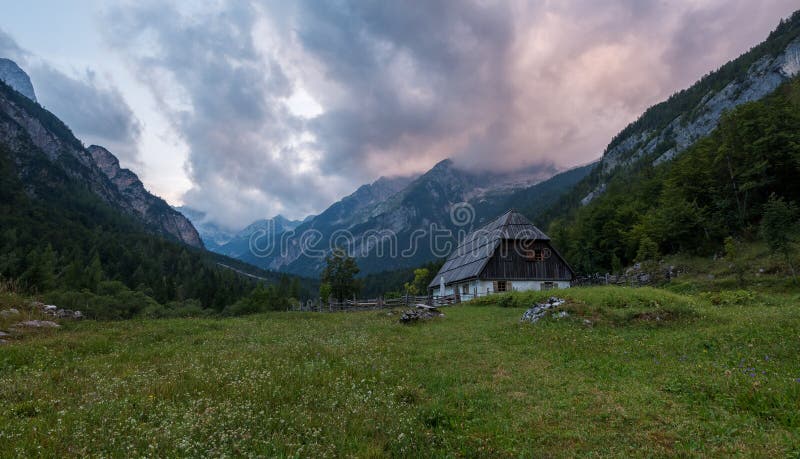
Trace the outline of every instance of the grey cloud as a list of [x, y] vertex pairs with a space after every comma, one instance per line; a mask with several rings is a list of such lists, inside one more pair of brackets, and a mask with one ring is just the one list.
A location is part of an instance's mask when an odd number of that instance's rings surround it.
[[31, 78], [39, 103], [63, 120], [85, 144], [99, 144], [109, 149], [125, 163], [139, 165], [138, 142], [141, 132], [141, 124], [118, 90], [114, 86], [102, 85], [95, 73], [87, 69], [82, 77], [72, 77], [52, 67], [18, 45], [12, 37], [0, 28], [0, 57], [9, 57], [22, 67]]
[[[303, 121], [290, 113], [282, 101], [293, 93], [293, 85], [278, 62], [269, 58], [263, 59], [254, 46], [252, 34], [256, 13], [249, 4], [234, 1], [223, 9], [189, 17], [186, 13], [154, 4], [111, 11], [111, 19], [123, 33], [109, 37], [110, 44], [129, 58], [134, 71], [154, 92], [158, 100], [164, 101], [162, 108], [190, 148], [188, 171], [194, 186], [184, 197], [188, 205], [205, 211], [218, 222], [234, 227], [271, 214], [283, 212], [295, 216], [318, 209], [344, 191], [339, 181], [296, 169], [305, 158], [293, 143], [293, 137], [303, 130]], [[136, 43], [153, 37], [159, 46], [144, 53]]]
[[30, 73], [41, 104], [65, 121], [82, 141], [88, 144], [101, 144], [118, 156], [123, 163], [138, 164], [140, 160], [138, 153], [138, 141], [141, 134], [141, 125], [121, 94], [116, 88], [103, 86], [94, 72], [87, 70], [81, 77], [72, 77], [46, 64], [32, 66]]
[[[417, 172], [448, 156], [464, 167], [498, 170], [553, 163], [562, 168], [598, 158], [612, 136], [646, 109], [763, 39], [779, 20], [797, 7], [792, 0], [751, 1], [567, 0], [557, 2], [440, 0], [381, 2], [299, 0], [295, 2], [220, 2], [211, 11], [186, 13], [157, 4], [114, 8], [107, 23], [115, 26], [107, 37], [112, 46], [125, 54], [135, 73], [150, 86], [190, 148], [189, 168], [194, 187], [185, 197], [189, 204], [211, 213], [218, 221], [246, 223], [247, 219], [281, 213], [296, 216], [315, 211], [366, 180], [395, 173]], [[321, 103], [325, 111], [311, 121], [293, 116], [284, 102], [300, 84]], [[276, 42], [265, 52], [253, 38], [263, 22]], [[292, 167], [306, 160], [308, 148], [317, 154], [308, 168]], [[304, 131], [314, 135], [301, 146], [293, 140]]]
[[23, 65], [30, 54], [20, 47], [13, 38], [0, 28], [0, 57], [5, 57], [15, 61], [19, 65]]

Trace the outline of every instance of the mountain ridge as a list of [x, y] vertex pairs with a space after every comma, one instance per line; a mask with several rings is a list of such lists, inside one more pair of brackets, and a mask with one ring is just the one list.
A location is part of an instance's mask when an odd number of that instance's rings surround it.
[[[15, 90], [4, 82], [0, 81], [0, 110], [3, 120], [0, 124], [0, 138], [4, 138], [9, 149], [21, 161], [30, 155], [30, 151], [23, 147], [24, 143], [13, 140], [22, 137], [28, 138], [54, 164], [61, 168], [70, 176], [85, 183], [101, 199], [142, 222], [155, 233], [170, 237], [194, 247], [202, 248], [203, 244], [193, 225], [181, 214], [170, 207], [161, 199], [149, 193], [135, 174], [129, 170], [120, 168], [118, 159], [106, 149], [96, 146], [85, 148], [82, 142], [75, 137], [70, 128], [53, 114], [40, 106], [36, 101]], [[23, 180], [27, 173], [36, 171], [23, 168], [20, 172]]]

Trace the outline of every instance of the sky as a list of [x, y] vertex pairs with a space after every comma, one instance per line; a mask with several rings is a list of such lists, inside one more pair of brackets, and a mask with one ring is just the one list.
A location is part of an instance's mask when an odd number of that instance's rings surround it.
[[85, 144], [104, 145], [140, 176], [148, 189], [174, 205], [187, 205], [205, 212], [210, 220], [233, 229], [279, 214], [295, 219], [322, 211], [332, 203], [378, 177], [422, 173], [444, 158], [452, 158], [457, 166], [473, 170], [508, 171], [538, 165], [563, 169], [598, 159], [613, 136], [648, 108], [757, 44], [798, 6], [796, 0], [538, 0], [283, 1], [98, 1], [0, 0], [0, 56], [13, 59], [30, 75], [40, 103], [65, 121]]

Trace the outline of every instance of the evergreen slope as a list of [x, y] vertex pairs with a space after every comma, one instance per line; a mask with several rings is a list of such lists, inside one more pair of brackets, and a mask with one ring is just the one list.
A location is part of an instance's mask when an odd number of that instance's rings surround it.
[[604, 194], [590, 203], [554, 220], [549, 232], [574, 266], [583, 271], [609, 270], [641, 258], [640, 247], [654, 242], [661, 254], [682, 252], [706, 254], [721, 250], [725, 238], [730, 236], [747, 240], [757, 238], [765, 206], [773, 201], [800, 202], [800, 100], [800, 79], [796, 78], [781, 86], [775, 93], [759, 101], [744, 104], [723, 116], [717, 129], [709, 136], [697, 142], [673, 161], [655, 165], [643, 162], [638, 168], [611, 176]]
[[299, 281], [292, 282], [287, 278], [281, 283], [277, 274], [264, 272], [237, 261], [208, 253], [181, 243], [157, 232], [144, 219], [140, 219], [115, 204], [126, 200], [118, 188], [99, 170], [80, 142], [59, 119], [4, 84], [0, 83], [0, 201], [0, 278], [13, 280], [20, 290], [39, 294], [63, 307], [83, 310], [92, 318], [129, 318], [140, 314], [159, 315], [220, 312], [253, 291], [259, 278], [271, 284], [279, 284], [284, 288], [272, 287], [276, 296], [285, 300], [291, 294], [301, 295]]
[[546, 223], [574, 212], [604, 192], [610, 182], [675, 158], [696, 142], [710, 134], [716, 127], [724, 114], [745, 103], [761, 99], [800, 72], [800, 10], [787, 20], [781, 22], [766, 40], [746, 53], [705, 76], [693, 85], [645, 111], [639, 119], [629, 125], [614, 137], [606, 149], [598, 167], [555, 204], [542, 213], [541, 223]]

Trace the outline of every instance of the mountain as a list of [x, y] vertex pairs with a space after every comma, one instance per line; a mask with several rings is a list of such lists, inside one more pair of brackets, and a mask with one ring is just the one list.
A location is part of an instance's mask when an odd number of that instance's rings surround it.
[[667, 100], [648, 109], [641, 117], [615, 136], [604, 152], [600, 166], [600, 173], [593, 178], [594, 183], [590, 192], [580, 198], [584, 205], [602, 193], [608, 181], [615, 173], [646, 164], [658, 165], [674, 158], [698, 140], [710, 134], [717, 126], [723, 114], [745, 103], [758, 100], [772, 93], [782, 84], [800, 72], [800, 17], [797, 12], [790, 19], [781, 23], [766, 40], [743, 55], [704, 77], [690, 87], [674, 95]]
[[216, 252], [218, 248], [229, 242], [235, 236], [236, 232], [227, 229], [209, 220], [204, 212], [192, 208], [187, 206], [180, 206], [173, 208], [188, 219], [196, 229], [206, 249]]
[[[87, 149], [57, 117], [40, 107], [36, 102], [2, 82], [3, 90], [0, 94], [0, 112], [4, 121], [0, 124], [0, 138], [6, 141], [6, 146], [18, 163], [31, 156], [31, 149], [19, 138], [26, 138], [55, 165], [59, 167], [70, 176], [85, 183], [88, 188], [108, 204], [140, 221], [151, 231], [174, 239], [195, 247], [202, 248], [202, 242], [193, 226], [183, 215], [168, 206], [163, 200], [148, 193], [137, 176], [127, 169], [120, 169], [118, 159], [102, 147], [92, 146]], [[19, 173], [23, 182], [30, 179], [30, 174], [39, 173], [38, 168], [20, 168]]]
[[[433, 248], [430, 241], [435, 231], [450, 230], [450, 241], [469, 226], [478, 225], [504, 212], [515, 204], [549, 203], [587, 173], [590, 168], [580, 168], [541, 182], [554, 174], [551, 166], [527, 168], [510, 173], [479, 173], [460, 169], [452, 160], [443, 160], [423, 175], [416, 177], [382, 177], [374, 182], [360, 187], [352, 194], [335, 203], [318, 215], [286, 231], [274, 231], [270, 235], [274, 244], [266, 244], [270, 237], [264, 237], [252, 248], [242, 240], [238, 247], [245, 250], [225, 253], [264, 268], [317, 278], [325, 262], [324, 258], [332, 245], [340, 245], [347, 240], [364, 274], [411, 267], [445, 256]], [[468, 218], [454, 223], [450, 212], [458, 208], [458, 218]], [[420, 231], [425, 231], [425, 241], [419, 239]]]
[[611, 141], [598, 167], [556, 203], [542, 213], [542, 221], [551, 223], [549, 232], [576, 268], [584, 272], [607, 271], [654, 253], [697, 253], [705, 255], [722, 251], [724, 238], [751, 240], [757, 236], [765, 208], [800, 202], [800, 191], [796, 178], [800, 172], [800, 32], [800, 11], [777, 27], [764, 42], [665, 101], [652, 107]]
[[169, 235], [190, 246], [202, 248], [203, 244], [197, 231], [189, 220], [179, 212], [170, 207], [164, 200], [149, 193], [139, 179], [137, 175], [128, 169], [121, 168], [118, 159], [106, 149], [100, 146], [92, 145], [87, 150], [97, 166], [111, 182], [123, 197], [124, 201], [116, 203], [122, 208], [141, 219], [146, 224], [162, 234]]
[[[58, 118], [5, 83], [0, 82], [0, 279], [11, 280], [15, 289], [37, 294], [44, 300], [69, 309], [80, 309], [93, 318], [127, 318], [139, 315], [156, 316], [193, 315], [227, 311], [234, 313], [247, 310], [248, 305], [233, 307], [255, 290], [262, 295], [266, 292], [283, 308], [290, 294], [299, 296], [310, 283], [261, 270], [232, 259], [204, 251], [194, 228], [182, 215], [146, 191], [134, 172], [120, 168], [117, 158], [101, 147], [86, 148]], [[265, 290], [256, 288], [257, 281], [272, 284]]]
[[0, 58], [0, 81], [4, 82], [9, 86], [29, 99], [37, 103], [37, 101], [33, 86], [29, 77], [14, 61], [6, 58]]
[[259, 241], [266, 240], [270, 241], [278, 239], [285, 233], [295, 229], [303, 223], [299, 221], [288, 220], [284, 216], [279, 215], [273, 218], [260, 220], [252, 223], [240, 231], [233, 235], [229, 241], [215, 249], [214, 252], [242, 260], [252, 264], [257, 265], [260, 260], [253, 249], [253, 244], [258, 245]]

